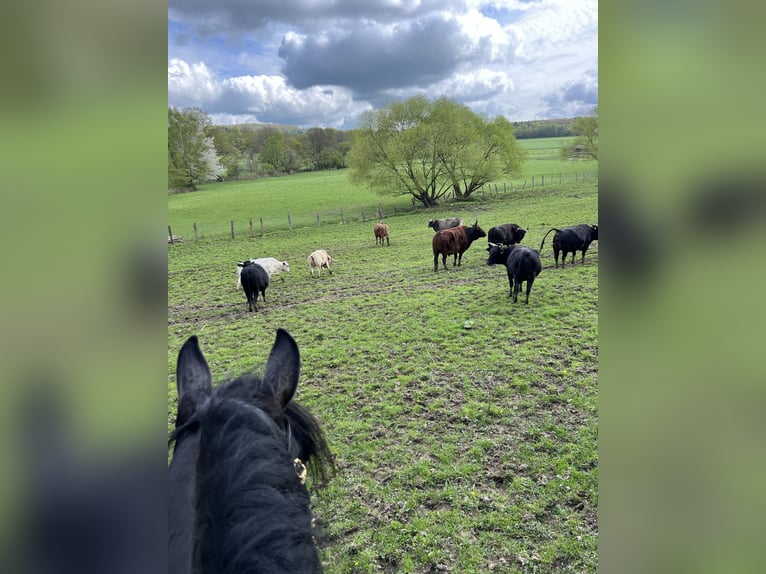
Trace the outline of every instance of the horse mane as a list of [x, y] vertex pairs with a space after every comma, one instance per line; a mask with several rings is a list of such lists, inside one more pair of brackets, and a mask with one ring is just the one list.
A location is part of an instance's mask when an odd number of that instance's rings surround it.
[[292, 444], [299, 445], [300, 450], [291, 449], [291, 453], [306, 464], [309, 475], [314, 485], [323, 486], [335, 470], [333, 458], [318, 422], [306, 408], [294, 401], [290, 401], [285, 410], [285, 414], [289, 431], [292, 437]]
[[321, 564], [313, 542], [309, 494], [295, 472], [290, 454], [285, 447], [285, 434], [262, 410], [238, 400], [214, 395], [197, 413], [200, 437], [197, 465], [196, 510], [198, 521], [194, 545], [195, 561], [203, 572], [229, 573], [252, 572], [321, 572]]
[[169, 441], [178, 444], [186, 433], [196, 433], [199, 439], [196, 463], [196, 482], [194, 560], [202, 572], [229, 573], [252, 572], [321, 572], [321, 565], [314, 542], [309, 493], [297, 473], [293, 462], [297, 457], [305, 464], [314, 487], [322, 486], [335, 469], [330, 451], [318, 421], [306, 408], [291, 399], [283, 410], [273, 402], [273, 393], [256, 375], [247, 374], [214, 387], [210, 396], [170, 434]]

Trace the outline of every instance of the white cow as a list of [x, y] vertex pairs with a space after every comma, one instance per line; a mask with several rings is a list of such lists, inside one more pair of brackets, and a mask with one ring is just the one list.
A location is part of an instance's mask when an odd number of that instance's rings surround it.
[[307, 258], [310, 270], [311, 276], [314, 277], [314, 269], [318, 269], [318, 276], [321, 276], [321, 268], [325, 266], [331, 275], [332, 271], [329, 266], [334, 262], [333, 258], [324, 250], [320, 249], [313, 252]]
[[270, 278], [275, 276], [283, 271], [290, 272], [288, 261], [280, 261], [272, 257], [266, 257], [268, 258], [251, 259], [246, 261], [242, 261], [237, 264], [237, 269], [238, 279], [236, 287], [237, 290], [242, 289], [241, 280], [241, 272], [244, 267], [253, 263], [261, 265], [269, 275]]

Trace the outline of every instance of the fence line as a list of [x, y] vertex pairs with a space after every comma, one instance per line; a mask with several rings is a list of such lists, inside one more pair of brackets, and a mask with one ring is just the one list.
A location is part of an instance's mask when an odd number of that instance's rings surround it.
[[[286, 229], [292, 231], [296, 224], [300, 227], [311, 227], [314, 219], [313, 225], [319, 227], [323, 224], [345, 224], [356, 221], [364, 223], [375, 218], [381, 220], [387, 216], [395, 216], [426, 209], [413, 197], [411, 207], [393, 206], [386, 212], [380, 202], [373, 210], [374, 216], [370, 218], [369, 207], [362, 206], [353, 209], [340, 207], [333, 211], [315, 212], [310, 216], [305, 215], [295, 220], [290, 210], [286, 214]], [[550, 187], [556, 180], [555, 175], [543, 176], [533, 176], [529, 179], [519, 180], [514, 184], [513, 182], [493, 183], [482, 187], [474, 194], [481, 197], [496, 198], [516, 192], [523, 192]], [[598, 178], [598, 172], [593, 171], [569, 174], [558, 174], [558, 185]], [[451, 191], [440, 200], [439, 204], [454, 207], [455, 196], [454, 191]], [[173, 244], [183, 240], [182, 236], [173, 235], [170, 224], [168, 227], [168, 243]], [[269, 220], [270, 231], [285, 230], [284, 223]], [[259, 220], [261, 238], [267, 233], [265, 219], [260, 215]], [[253, 218], [249, 216], [247, 237], [254, 238]], [[200, 228], [197, 221], [193, 225], [194, 241], [198, 242], [200, 238]], [[235, 220], [230, 219], [230, 235], [232, 239], [237, 238]], [[208, 236], [219, 236], [226, 232], [220, 226]], [[353, 215], [354, 209], [358, 210], [358, 218]]]

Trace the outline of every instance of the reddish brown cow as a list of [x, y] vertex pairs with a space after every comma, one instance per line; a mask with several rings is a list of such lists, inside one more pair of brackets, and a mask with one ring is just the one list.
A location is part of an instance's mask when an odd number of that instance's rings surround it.
[[382, 247], [384, 238], [385, 238], [386, 244], [390, 246], [389, 226], [383, 222], [375, 223], [374, 230], [375, 240], [377, 245], [379, 239]]
[[471, 226], [460, 226], [439, 231], [433, 237], [432, 243], [434, 258], [434, 272], [438, 272], [438, 256], [442, 255], [442, 262], [445, 270], [447, 269], [446, 262], [447, 255], [454, 255], [453, 266], [460, 266], [462, 258], [462, 254], [468, 249], [473, 241], [487, 235], [478, 225], [478, 220]]

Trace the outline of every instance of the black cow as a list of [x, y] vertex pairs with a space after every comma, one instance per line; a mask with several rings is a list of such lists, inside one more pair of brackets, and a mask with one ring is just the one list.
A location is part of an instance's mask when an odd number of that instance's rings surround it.
[[434, 258], [434, 272], [438, 272], [438, 256], [442, 255], [442, 262], [445, 270], [447, 270], [446, 261], [447, 256], [453, 255], [453, 266], [460, 266], [463, 254], [470, 246], [473, 241], [486, 236], [486, 232], [478, 226], [478, 220], [471, 226], [461, 226], [439, 231], [433, 237], [432, 242], [432, 246]]
[[592, 242], [598, 240], [598, 225], [579, 224], [575, 226], [565, 227], [561, 229], [552, 228], [544, 235], [540, 248], [541, 252], [546, 238], [551, 231], [555, 231], [553, 239], [553, 246], [555, 265], [558, 268], [558, 262], [559, 252], [563, 252], [562, 265], [563, 268], [568, 253], [572, 252], [572, 264], [574, 264], [575, 254], [577, 250], [582, 251], [582, 263], [584, 264], [585, 253]]
[[494, 246], [489, 249], [488, 265], [501, 264], [506, 265], [510, 288], [509, 296], [513, 297], [513, 302], [516, 303], [518, 295], [521, 289], [521, 283], [526, 280], [526, 299], [524, 303], [528, 304], [530, 292], [535, 279], [541, 271], [541, 263], [538, 251], [525, 246], [516, 245], [508, 247]]
[[464, 223], [462, 218], [454, 217], [456, 218], [435, 219], [431, 219], [428, 223], [428, 227], [432, 228], [436, 232], [460, 226], [462, 226]]
[[269, 274], [261, 265], [254, 263], [246, 262], [243, 268], [240, 277], [243, 289], [247, 298], [249, 311], [253, 312], [257, 312], [257, 301], [259, 291], [263, 296], [264, 303], [266, 299], [265, 291], [269, 285]]
[[488, 231], [488, 241], [490, 244], [503, 245], [511, 245], [520, 243], [523, 239], [526, 233], [526, 230], [515, 224], [504, 224], [493, 227]]

